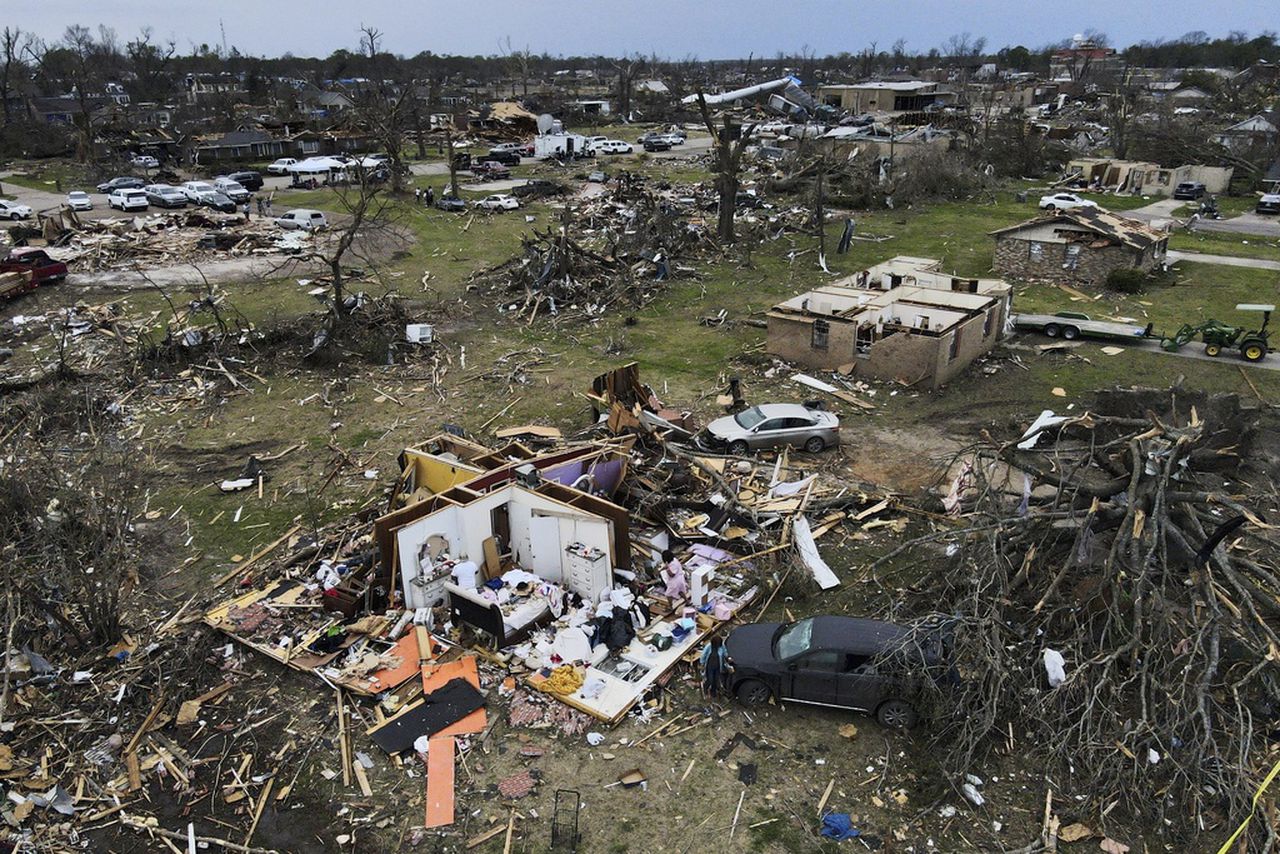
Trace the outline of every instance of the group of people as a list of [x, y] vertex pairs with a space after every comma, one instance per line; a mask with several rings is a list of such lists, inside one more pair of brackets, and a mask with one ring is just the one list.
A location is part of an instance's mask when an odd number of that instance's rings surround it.
[[[726, 649], [720, 636], [715, 634], [707, 646], [703, 648], [700, 659], [702, 671], [702, 681], [701, 686], [703, 697], [709, 699], [720, 696], [728, 688], [728, 676], [732, 669]], [[670, 549], [662, 551], [660, 572], [665, 596], [673, 601], [687, 598], [689, 593], [688, 580], [682, 564]]]
[[415, 187], [414, 193], [415, 195], [415, 203], [420, 203], [427, 207], [431, 207], [434, 203], [434, 191], [429, 185], [425, 190]]

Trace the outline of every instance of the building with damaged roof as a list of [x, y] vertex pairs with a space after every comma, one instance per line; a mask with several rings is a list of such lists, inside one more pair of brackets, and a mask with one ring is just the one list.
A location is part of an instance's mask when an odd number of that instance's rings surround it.
[[941, 273], [938, 260], [900, 256], [834, 283], [797, 296], [774, 306], [767, 314], [767, 348], [769, 353], [811, 368], [834, 369], [853, 364], [859, 375], [896, 380], [935, 388], [951, 380], [977, 358], [989, 351], [1000, 337], [1010, 310], [1010, 288], [1001, 280], [964, 278]]
[[1067, 283], [1102, 284], [1111, 272], [1118, 269], [1136, 269], [1149, 272], [1165, 260], [1169, 235], [1145, 224], [1099, 208], [1078, 208], [1065, 211], [1058, 211], [992, 232], [995, 242], [994, 269], [1003, 275], [1016, 278]]

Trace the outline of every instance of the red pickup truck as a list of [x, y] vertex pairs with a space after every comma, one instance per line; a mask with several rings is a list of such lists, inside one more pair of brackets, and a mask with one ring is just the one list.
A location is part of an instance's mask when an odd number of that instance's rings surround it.
[[473, 161], [471, 168], [472, 173], [477, 177], [492, 180], [505, 179], [510, 178], [511, 174], [510, 169], [504, 165], [495, 161], [485, 161], [477, 163]]
[[65, 263], [53, 260], [44, 250], [37, 247], [19, 247], [11, 250], [7, 256], [0, 260], [0, 272], [30, 272], [32, 286], [65, 279], [68, 274], [68, 269]]

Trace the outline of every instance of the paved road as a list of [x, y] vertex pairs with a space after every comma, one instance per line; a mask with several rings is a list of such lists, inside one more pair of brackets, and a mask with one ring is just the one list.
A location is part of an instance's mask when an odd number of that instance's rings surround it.
[[[1170, 356], [1218, 363], [1229, 367], [1238, 366], [1247, 369], [1259, 369], [1280, 371], [1280, 353], [1273, 351], [1261, 361], [1253, 363], [1247, 362], [1240, 358], [1237, 351], [1224, 349], [1222, 355], [1212, 358], [1204, 353], [1202, 343], [1192, 342], [1173, 352], [1164, 350], [1157, 339], [1133, 339], [1123, 341], [1109, 342], [1114, 346], [1130, 349], [1159, 353]], [[1009, 345], [1011, 349], [1029, 350], [1039, 353], [1035, 345], [1041, 342], [1059, 344], [1065, 343], [1058, 339], [1053, 339], [1036, 333], [1022, 332], [1016, 334]], [[1124, 353], [1111, 356], [1101, 354], [1092, 358], [1103, 359], [1124, 359]]]
[[[1251, 211], [1233, 218], [1220, 220], [1202, 219], [1197, 224], [1196, 229], [1201, 231], [1240, 234], [1280, 238], [1280, 217], [1263, 217]], [[1190, 215], [1190, 209], [1174, 213], [1189, 202], [1170, 199], [1161, 199], [1151, 204], [1120, 213], [1125, 216], [1150, 223], [1158, 227], [1164, 223], [1172, 223], [1174, 228], [1183, 227]]]
[[1242, 257], [1228, 256], [1173, 250], [1167, 250], [1167, 260], [1171, 263], [1182, 261], [1268, 270], [1280, 271], [1280, 261]]
[[[65, 195], [51, 191], [33, 189], [3, 180], [12, 172], [0, 172], [0, 184], [6, 194], [13, 195], [19, 202], [30, 206], [37, 212], [50, 212], [60, 209], [65, 201]], [[710, 135], [696, 135], [690, 137], [686, 144], [665, 152], [651, 152], [648, 157], [662, 159], [682, 157], [707, 152], [711, 147], [712, 141]], [[95, 208], [91, 211], [78, 213], [82, 219], [99, 219], [126, 215], [108, 207], [106, 195], [90, 190], [90, 196]], [[448, 165], [442, 161], [410, 163], [410, 172], [416, 176], [448, 176]], [[474, 192], [503, 192], [523, 183], [522, 178], [509, 181], [464, 185], [462, 189]], [[289, 188], [291, 180], [288, 176], [264, 175], [264, 192], [282, 192]], [[639, 147], [630, 155], [602, 155], [595, 160], [602, 165], [618, 161], [634, 160], [643, 151]], [[524, 158], [525, 164], [534, 162], [532, 158]], [[287, 206], [287, 195], [282, 203], [282, 207]]]

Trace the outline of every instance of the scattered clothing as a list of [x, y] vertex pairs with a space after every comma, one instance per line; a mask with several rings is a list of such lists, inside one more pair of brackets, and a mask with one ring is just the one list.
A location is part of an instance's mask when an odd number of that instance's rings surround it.
[[855, 838], [861, 835], [860, 831], [852, 826], [851, 816], [847, 814], [835, 813], [829, 813], [824, 816], [820, 833], [823, 837], [839, 841]]

